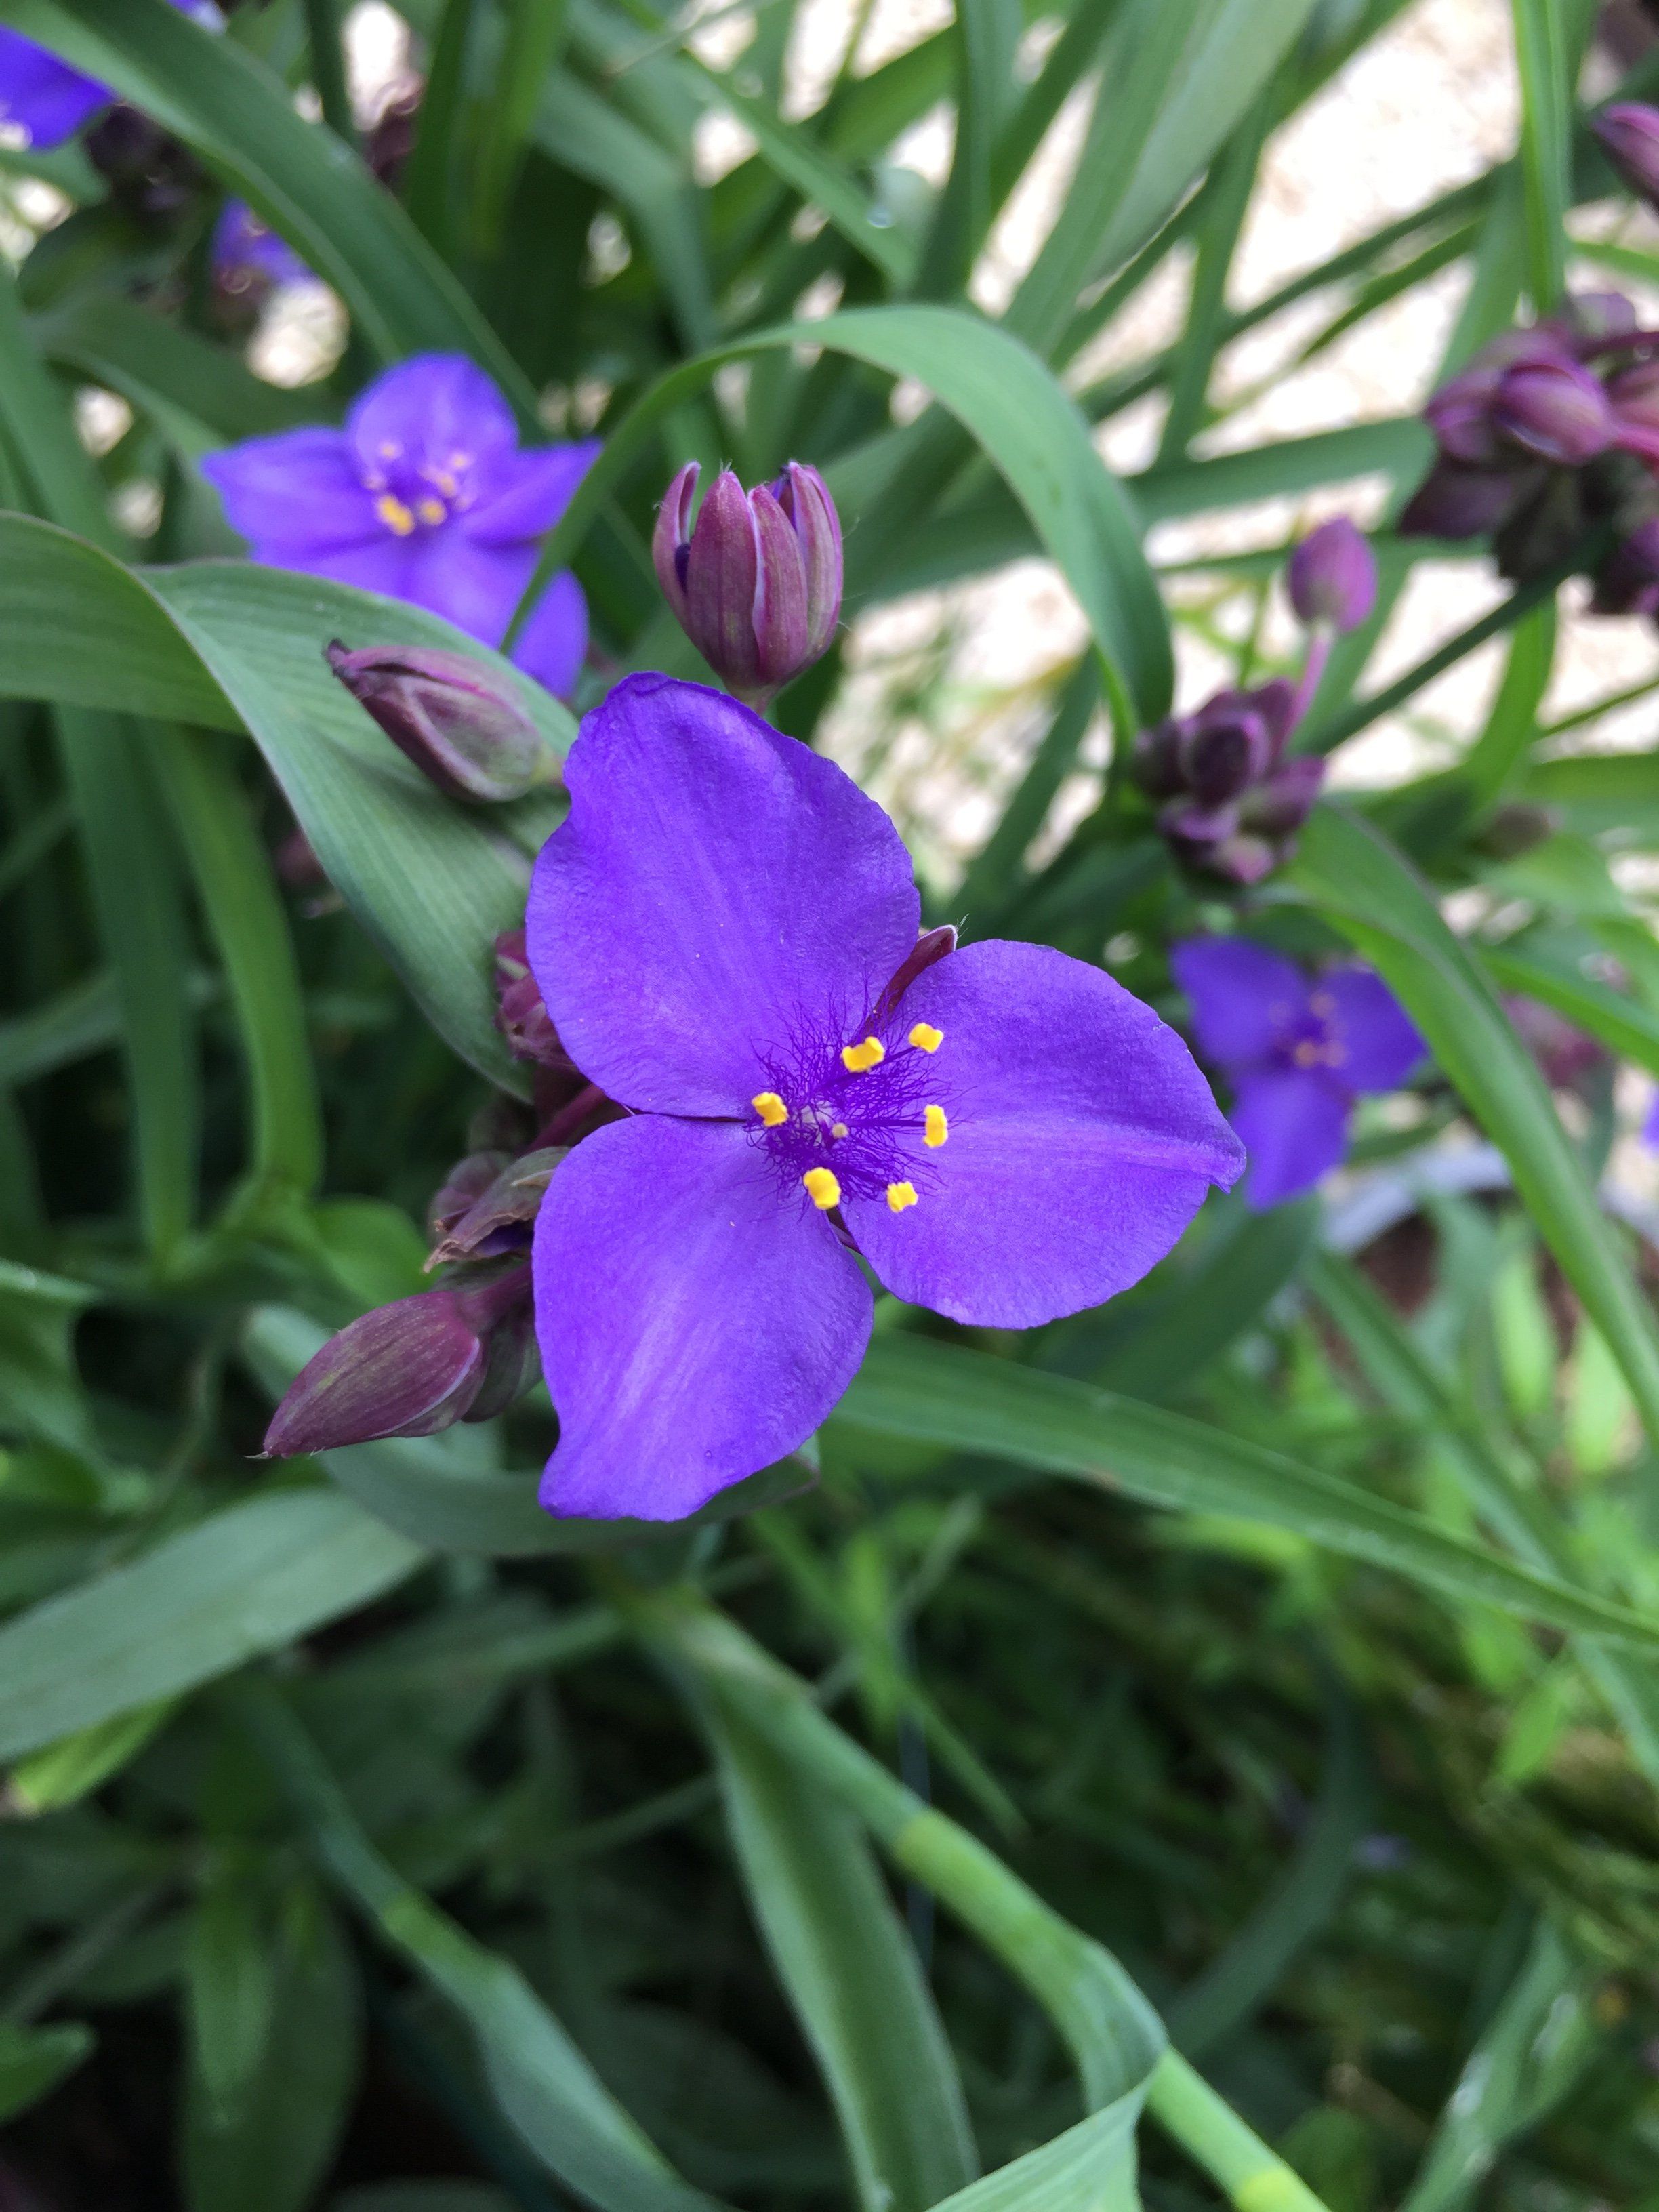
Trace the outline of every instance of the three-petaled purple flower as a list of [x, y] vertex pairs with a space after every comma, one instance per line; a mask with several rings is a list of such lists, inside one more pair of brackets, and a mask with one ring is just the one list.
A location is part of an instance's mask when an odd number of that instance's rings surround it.
[[[422, 356], [386, 372], [356, 400], [343, 430], [310, 427], [246, 442], [206, 458], [202, 469], [220, 490], [228, 519], [263, 562], [384, 593], [432, 610], [489, 646], [498, 646], [535, 569], [539, 540], [555, 525], [599, 448], [596, 440], [521, 450], [511, 409], [489, 377], [463, 356]], [[570, 696], [586, 648], [586, 606], [577, 580], [567, 571], [553, 577], [514, 647], [513, 659], [558, 696]]]
[[[10, 29], [0, 29], [0, 122], [26, 133], [28, 145], [44, 150], [62, 144], [94, 115], [118, 97], [111, 87], [73, 68], [36, 42]], [[217, 22], [216, 13], [202, 0], [171, 0], [171, 4], [205, 22]]]
[[1098, 1303], [1132, 1285], [1176, 1243], [1212, 1184], [1231, 1185], [1243, 1156], [1181, 1038], [1103, 973], [1049, 948], [988, 940], [957, 951], [950, 931], [918, 937], [920, 904], [909, 861], [893, 823], [839, 769], [718, 692], [651, 674], [627, 678], [587, 720], [566, 764], [571, 812], [538, 857], [527, 913], [528, 955], [558, 1038], [582, 1073], [629, 1113], [582, 1140], [552, 1178], [533, 1245], [539, 1338], [562, 1435], [544, 1481], [544, 1502], [557, 1513], [673, 1520], [801, 1443], [853, 1380], [872, 1329], [872, 1299], [859, 1255], [893, 1294], [973, 1325], [1025, 1328]]
[[1231, 1120], [1249, 1157], [1243, 1196], [1251, 1206], [1264, 1210], [1310, 1190], [1346, 1156], [1352, 1111], [1357, 1095], [1392, 1091], [1408, 1076], [1425, 1052], [1422, 1038], [1378, 976], [1361, 966], [1341, 966], [1310, 977], [1289, 959], [1239, 938], [1189, 939], [1171, 951], [1171, 968], [1191, 1006], [1193, 1030], [1202, 1054], [1227, 1074], [1235, 1092]]

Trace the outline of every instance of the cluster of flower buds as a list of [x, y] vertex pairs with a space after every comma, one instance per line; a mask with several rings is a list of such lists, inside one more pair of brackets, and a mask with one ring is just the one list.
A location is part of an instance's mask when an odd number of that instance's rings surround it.
[[440, 649], [386, 646], [351, 651], [336, 640], [325, 651], [333, 673], [404, 755], [441, 790], [458, 799], [476, 802], [506, 801], [560, 779], [559, 757], [531, 718], [517, 690], [469, 655]]
[[757, 709], [823, 654], [832, 640], [840, 613], [843, 585], [843, 553], [839, 519], [826, 485], [815, 469], [791, 461], [775, 482], [746, 493], [731, 470], [721, 470], [691, 520], [700, 465], [690, 461], [674, 477], [659, 510], [652, 548], [660, 586], [678, 621], [717, 678], [735, 696]]
[[515, 1056], [532, 1064], [534, 1079], [534, 1113], [505, 1099], [490, 1114], [491, 1127], [476, 1132], [477, 1146], [453, 1167], [428, 1207], [429, 1267], [451, 1271], [442, 1285], [363, 1315], [329, 1340], [293, 1382], [272, 1419], [264, 1443], [267, 1455], [286, 1457], [388, 1437], [431, 1435], [459, 1421], [481, 1422], [507, 1409], [534, 1377], [535, 1352], [529, 1251], [536, 1215], [552, 1176], [572, 1145], [617, 1115], [618, 1109], [576, 1070], [562, 1047], [526, 962], [523, 932], [504, 934], [496, 947], [499, 1025]]
[[1370, 613], [1377, 592], [1375, 561], [1366, 541], [1351, 522], [1339, 518], [1317, 528], [1293, 550], [1285, 578], [1292, 608], [1309, 631], [1307, 655], [1299, 683], [1279, 677], [1249, 690], [1224, 690], [1188, 715], [1170, 717], [1139, 736], [1131, 763], [1136, 781], [1158, 806], [1158, 827], [1177, 854], [1191, 865], [1238, 885], [1254, 885], [1288, 857], [1321, 788], [1324, 763], [1317, 755], [1289, 755], [1288, 743], [1318, 684], [1334, 637], [1358, 627]]

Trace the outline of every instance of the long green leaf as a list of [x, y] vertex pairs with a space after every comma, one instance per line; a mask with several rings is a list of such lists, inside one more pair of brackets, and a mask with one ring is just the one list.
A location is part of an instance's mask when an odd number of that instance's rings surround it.
[[482, 813], [448, 802], [396, 753], [330, 673], [322, 656], [327, 641], [446, 645], [490, 662], [562, 751], [574, 733], [571, 716], [538, 686], [438, 618], [404, 604], [248, 562], [210, 562], [137, 574], [66, 534], [17, 516], [0, 516], [0, 616], [9, 649], [0, 659], [0, 693], [135, 711], [164, 720], [246, 729], [258, 744], [331, 878], [454, 1048], [506, 1089], [524, 1086], [495, 1024], [489, 952], [494, 934], [521, 920], [531, 851], [556, 817], [544, 797]]
[[1080, 1480], [1162, 1506], [1244, 1516], [1294, 1530], [1323, 1547], [1397, 1571], [1457, 1598], [1474, 1598], [1554, 1626], [1659, 1649], [1659, 1626], [1626, 1607], [1595, 1598], [1449, 1534], [1424, 1517], [1353, 1485], [1182, 1416], [1005, 1360], [918, 1338], [890, 1334], [878, 1338], [836, 1417], [880, 1433], [908, 1437]]
[[1448, 928], [1432, 894], [1402, 857], [1376, 833], [1346, 812], [1328, 805], [1316, 811], [1292, 873], [1295, 883], [1374, 965], [1414, 1019], [1439, 1066], [1482, 1127], [1505, 1154], [1519, 1191], [1552, 1251], [1619, 1362], [1650, 1436], [1659, 1441], [1659, 1332], [1625, 1264], [1578, 1155], [1563, 1128], [1547, 1090], [1470, 953]]
[[0, 1758], [9, 1759], [121, 1713], [205, 1682], [370, 1601], [410, 1575], [425, 1556], [418, 1548], [330, 1490], [280, 1491], [225, 1510], [123, 1566], [40, 1604], [0, 1626]]
[[832, 1797], [785, 1762], [736, 1707], [715, 1696], [703, 1713], [717, 1751], [728, 1821], [756, 1915], [836, 2107], [860, 2202], [867, 2212], [920, 2212], [970, 2182], [976, 2166], [963, 2097], [945, 2034], [906, 1933], [884, 1892], [864, 1837], [850, 1814]]
[[1143, 2099], [1131, 2094], [1092, 2114], [1059, 2136], [942, 2202], [937, 2212], [1141, 2212], [1136, 2181], [1135, 2126]]

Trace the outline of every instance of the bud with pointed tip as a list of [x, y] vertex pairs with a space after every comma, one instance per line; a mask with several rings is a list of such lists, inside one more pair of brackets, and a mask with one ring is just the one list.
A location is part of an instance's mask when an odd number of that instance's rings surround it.
[[383, 1438], [432, 1435], [461, 1420], [489, 1418], [478, 1405], [489, 1382], [500, 1381], [495, 1338], [506, 1328], [516, 1345], [521, 1336], [515, 1317], [529, 1304], [531, 1287], [528, 1265], [517, 1265], [487, 1284], [419, 1293], [362, 1316], [325, 1344], [290, 1385], [266, 1431], [264, 1455], [285, 1458]]
[[690, 640], [728, 690], [751, 705], [762, 705], [824, 653], [833, 636], [840, 611], [844, 575], [839, 517], [827, 489], [816, 470], [791, 461], [777, 481], [746, 494], [732, 471], [722, 470], [704, 499], [693, 526], [690, 514], [701, 465], [691, 461], [677, 474], [662, 503], [653, 539], [653, 561], [665, 597]]
[[440, 649], [386, 646], [350, 651], [337, 640], [325, 649], [331, 671], [398, 747], [439, 788], [454, 799], [475, 802], [509, 800], [560, 778], [559, 758], [528, 714], [515, 690], [469, 655]]
[[1592, 372], [1577, 362], [1539, 360], [1519, 364], [1504, 373], [1492, 400], [1492, 422], [1498, 431], [1515, 444], [1549, 462], [1576, 466], [1607, 451], [1617, 437], [1618, 422], [1605, 387]]
[[1290, 599], [1298, 618], [1307, 626], [1328, 625], [1340, 635], [1346, 635], [1364, 623], [1374, 607], [1377, 592], [1377, 565], [1368, 540], [1346, 517], [1336, 517], [1315, 529], [1294, 548], [1288, 564], [1286, 580]]
[[1591, 127], [1616, 171], [1638, 197], [1659, 204], [1659, 110], [1643, 103], [1624, 102], [1611, 105], [1592, 119]]

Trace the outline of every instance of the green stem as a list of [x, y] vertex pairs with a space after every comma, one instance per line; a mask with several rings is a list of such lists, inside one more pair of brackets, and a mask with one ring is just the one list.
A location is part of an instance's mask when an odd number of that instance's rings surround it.
[[1147, 2095], [1146, 2112], [1205, 2169], [1239, 2212], [1325, 2212], [1322, 2202], [1285, 2161], [1270, 2150], [1181, 2054], [1172, 2049], [1165, 2051], [1153, 2073]]

